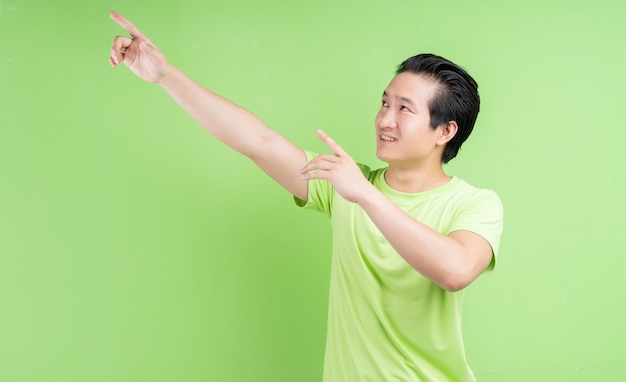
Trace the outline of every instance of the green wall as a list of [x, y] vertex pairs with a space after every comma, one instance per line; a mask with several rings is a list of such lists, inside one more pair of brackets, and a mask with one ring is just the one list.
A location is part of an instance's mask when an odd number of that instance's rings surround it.
[[626, 2], [605, 0], [453, 1], [392, 0], [388, 1], [180, 1], [164, 7], [160, 2], [0, 0], [0, 381], [319, 381], [322, 367], [331, 232], [323, 216], [295, 209], [288, 195], [246, 160], [218, 143], [191, 120], [157, 86], [139, 81], [123, 67], [111, 69], [107, 62], [112, 36], [124, 32], [107, 17], [110, 10], [120, 11], [143, 29], [174, 63], [206, 86], [245, 106], [302, 147], [323, 151], [314, 131], [322, 127], [357, 160], [376, 166], [372, 126], [382, 93], [399, 61], [418, 52], [436, 52], [465, 66], [479, 81], [483, 104], [476, 131], [447, 170], [479, 186], [496, 189], [505, 204], [506, 222], [497, 272], [479, 279], [467, 292], [464, 321], [468, 356], [480, 381], [626, 381], [626, 259], [624, 158], [621, 151], [626, 138], [623, 115], [626, 83]]

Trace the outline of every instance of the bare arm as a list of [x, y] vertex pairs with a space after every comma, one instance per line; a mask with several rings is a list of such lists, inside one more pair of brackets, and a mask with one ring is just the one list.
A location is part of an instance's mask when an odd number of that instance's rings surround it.
[[112, 12], [110, 17], [128, 31], [131, 37], [117, 36], [112, 44], [110, 63], [114, 67], [123, 62], [131, 71], [144, 80], [157, 83], [188, 113], [206, 130], [218, 139], [235, 150], [249, 157], [264, 171], [291, 193], [302, 200], [307, 200], [307, 182], [301, 179], [299, 171], [307, 162], [304, 151], [276, 132], [265, 125], [261, 120], [245, 109], [202, 87], [168, 62], [160, 50], [129, 21], [119, 14]]
[[314, 179], [327, 179], [343, 198], [360, 205], [384, 236], [405, 261], [420, 273], [446, 290], [455, 291], [465, 288], [479, 276], [488, 266], [492, 257], [492, 248], [486, 240], [473, 232], [465, 231], [457, 231], [444, 235], [419, 222], [406, 213], [377, 189], [366, 179], [350, 156], [324, 132], [319, 131], [318, 135], [333, 152], [333, 155], [320, 155], [301, 169], [302, 178], [307, 180]]
[[475, 280], [488, 266], [492, 257], [492, 249], [488, 242], [480, 236], [470, 231], [454, 231], [448, 235], [444, 235], [419, 222], [407, 214], [372, 186], [359, 201], [359, 205], [363, 208], [374, 223], [400, 255], [414, 268], [446, 290], [455, 291], [463, 289]]

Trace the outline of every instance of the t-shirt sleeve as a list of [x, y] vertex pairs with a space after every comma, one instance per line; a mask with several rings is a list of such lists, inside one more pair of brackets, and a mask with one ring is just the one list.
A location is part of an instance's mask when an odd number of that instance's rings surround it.
[[477, 234], [484, 238], [491, 246], [493, 253], [493, 258], [487, 270], [491, 270], [495, 267], [495, 263], [497, 258], [503, 227], [503, 207], [500, 199], [495, 192], [488, 190], [480, 190], [464, 207], [452, 222], [449, 232], [464, 230], [472, 232]]
[[[309, 209], [321, 212], [330, 217], [331, 213], [332, 199], [334, 194], [333, 189], [329, 182], [325, 180], [316, 179], [308, 181], [308, 200], [306, 201], [294, 196], [294, 200], [296, 205], [305, 209]], [[306, 157], [308, 162], [315, 158], [318, 154], [305, 150]]]

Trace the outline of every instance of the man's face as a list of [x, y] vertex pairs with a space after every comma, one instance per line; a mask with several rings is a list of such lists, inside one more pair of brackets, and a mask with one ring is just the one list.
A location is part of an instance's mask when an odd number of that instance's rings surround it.
[[381, 107], [375, 119], [377, 139], [377, 157], [391, 165], [406, 167], [419, 166], [435, 158], [440, 162], [442, 148], [437, 143], [437, 139], [440, 128], [435, 130], [430, 127], [430, 114], [428, 106], [429, 102], [436, 92], [437, 86], [436, 82], [423, 76], [409, 72], [403, 72], [394, 77], [384, 92]]

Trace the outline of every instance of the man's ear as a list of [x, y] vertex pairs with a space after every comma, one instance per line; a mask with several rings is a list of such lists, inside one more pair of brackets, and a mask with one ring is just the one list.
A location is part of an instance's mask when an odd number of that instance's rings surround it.
[[456, 121], [450, 121], [446, 124], [442, 124], [440, 127], [440, 131], [439, 136], [437, 140], [437, 144], [444, 145], [454, 138], [454, 137], [458, 131], [458, 126]]

